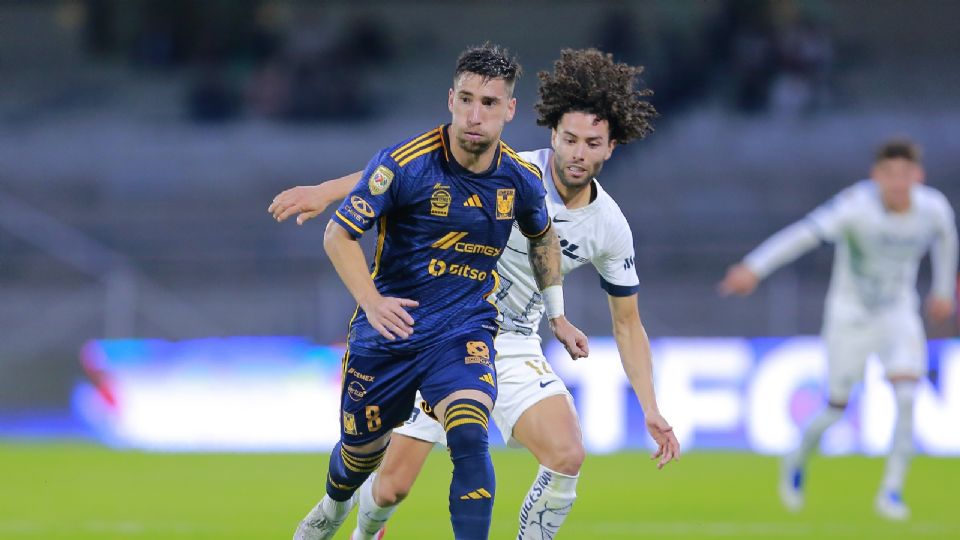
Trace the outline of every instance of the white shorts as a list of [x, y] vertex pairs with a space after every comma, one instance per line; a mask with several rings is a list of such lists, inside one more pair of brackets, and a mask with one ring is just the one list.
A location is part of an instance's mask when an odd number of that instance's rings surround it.
[[854, 386], [863, 380], [866, 361], [871, 354], [876, 354], [888, 377], [899, 375], [921, 377], [927, 372], [927, 359], [926, 340], [921, 317], [913, 310], [888, 310], [866, 317], [845, 317], [839, 313], [828, 316], [823, 332], [828, 358], [828, 394], [831, 402], [846, 403]]
[[[498, 396], [492, 415], [493, 419], [508, 445], [516, 448], [523, 447], [512, 435], [513, 428], [524, 412], [539, 401], [555, 395], [565, 395], [572, 402], [572, 397], [562, 380], [552, 370], [542, 352], [539, 339], [511, 333], [501, 333], [494, 342], [496, 352], [495, 365], [497, 374]], [[394, 430], [395, 433], [446, 446], [445, 433], [441, 425], [421, 410], [422, 398], [418, 392], [414, 409], [408, 421]]]

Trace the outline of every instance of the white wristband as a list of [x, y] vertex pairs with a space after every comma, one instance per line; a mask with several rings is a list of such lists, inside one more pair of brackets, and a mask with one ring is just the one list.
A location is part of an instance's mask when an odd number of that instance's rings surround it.
[[564, 315], [564, 299], [562, 286], [558, 285], [545, 287], [541, 292], [547, 318], [552, 319]]

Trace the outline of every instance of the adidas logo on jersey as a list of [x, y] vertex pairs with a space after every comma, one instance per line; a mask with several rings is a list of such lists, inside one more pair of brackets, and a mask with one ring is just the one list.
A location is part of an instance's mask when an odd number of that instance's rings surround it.
[[492, 496], [488, 491], [483, 488], [480, 488], [460, 497], [460, 500], [471, 500], [490, 499]]
[[463, 206], [468, 207], [473, 207], [482, 208], [483, 206], [481, 200], [477, 194], [472, 194], [463, 204]]
[[479, 380], [483, 381], [495, 387], [495, 384], [494, 379], [492, 374], [488, 373], [485, 374], [479, 377]]

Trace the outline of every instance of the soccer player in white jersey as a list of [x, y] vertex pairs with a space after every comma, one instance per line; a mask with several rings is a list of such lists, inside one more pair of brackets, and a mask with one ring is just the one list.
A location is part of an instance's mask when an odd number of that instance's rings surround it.
[[892, 445], [875, 505], [880, 516], [901, 521], [910, 515], [901, 495], [912, 450], [914, 401], [917, 383], [927, 370], [926, 342], [916, 287], [919, 262], [929, 249], [931, 253], [933, 284], [926, 305], [928, 317], [935, 322], [943, 321], [953, 314], [958, 251], [953, 211], [943, 194], [923, 183], [924, 172], [920, 162], [919, 149], [910, 141], [896, 140], [883, 145], [878, 152], [869, 178], [849, 187], [799, 221], [778, 232], [729, 269], [719, 287], [722, 294], [749, 295], [764, 277], [825, 241], [836, 244], [831, 281], [826, 301], [823, 332], [828, 358], [828, 406], [815, 417], [804, 430], [799, 447], [784, 458], [779, 489], [785, 507], [795, 512], [803, 506], [804, 467], [825, 431], [842, 417], [853, 386], [862, 380], [866, 357], [876, 353], [894, 390], [897, 414]]
[[[551, 148], [518, 154], [542, 170], [548, 208], [562, 243], [564, 273], [586, 264], [594, 265], [609, 299], [613, 329], [624, 369], [645, 413], [647, 429], [657, 444], [658, 468], [679, 457], [679, 443], [657, 407], [653, 383], [650, 347], [636, 304], [639, 281], [635, 271], [633, 240], [630, 228], [618, 205], [601, 187], [595, 177], [616, 146], [644, 136], [653, 130], [650, 121], [657, 113], [644, 98], [651, 92], [634, 88], [642, 68], [614, 62], [610, 55], [590, 50], [563, 50], [553, 73], [541, 72], [538, 124], [551, 128]], [[498, 396], [492, 415], [509, 444], [526, 446], [540, 462], [538, 473], [521, 507], [518, 539], [555, 537], [576, 499], [575, 487], [585, 454], [580, 428], [569, 390], [551, 369], [542, 352], [538, 329], [544, 310], [519, 233], [515, 230], [497, 266], [502, 284], [495, 297], [501, 313], [501, 332], [495, 341]], [[435, 442], [444, 444], [444, 428], [420, 410], [414, 410], [408, 423], [396, 430], [379, 472], [361, 488], [357, 529], [351, 537], [355, 540], [378, 538], [386, 521], [411, 488]], [[315, 186], [302, 186], [280, 193], [269, 210], [280, 221], [298, 213], [298, 224], [316, 215], [358, 180], [352, 175]]]

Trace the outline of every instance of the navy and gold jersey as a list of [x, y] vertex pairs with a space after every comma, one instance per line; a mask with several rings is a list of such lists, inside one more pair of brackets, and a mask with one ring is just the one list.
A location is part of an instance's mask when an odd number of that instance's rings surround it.
[[407, 298], [419, 302], [419, 307], [407, 309], [416, 321], [411, 338], [388, 341], [369, 325], [364, 313], [358, 309], [350, 326], [349, 345], [356, 352], [416, 352], [468, 325], [483, 326], [495, 332], [496, 307], [487, 299], [497, 287], [496, 264], [506, 244], [515, 220], [523, 233], [531, 238], [545, 234], [550, 227], [540, 169], [521, 159], [508, 145], [499, 141], [492, 165], [485, 173], [472, 173], [454, 160], [445, 125], [379, 152], [366, 167], [361, 180], [331, 218], [357, 239], [376, 224], [378, 237], [372, 275], [377, 289], [383, 296]]

